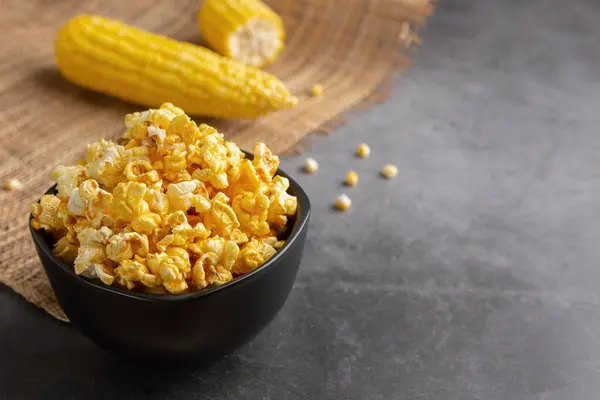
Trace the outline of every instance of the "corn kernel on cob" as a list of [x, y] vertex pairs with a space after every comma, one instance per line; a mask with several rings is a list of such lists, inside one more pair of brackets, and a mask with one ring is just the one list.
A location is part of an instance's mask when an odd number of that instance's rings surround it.
[[154, 34], [104, 17], [83, 15], [73, 18], [62, 27], [55, 43], [55, 56], [60, 71], [69, 80], [84, 87], [108, 94], [128, 101], [154, 108], [167, 101], [180, 105], [191, 114], [216, 117], [256, 117], [278, 109], [294, 106], [298, 101], [275, 76], [238, 62], [222, 57], [207, 49]]
[[280, 17], [270, 8], [260, 0], [205, 0], [198, 14], [198, 21], [200, 32], [205, 39], [218, 53], [254, 66], [260, 66], [274, 61], [283, 49], [285, 36], [284, 26]]

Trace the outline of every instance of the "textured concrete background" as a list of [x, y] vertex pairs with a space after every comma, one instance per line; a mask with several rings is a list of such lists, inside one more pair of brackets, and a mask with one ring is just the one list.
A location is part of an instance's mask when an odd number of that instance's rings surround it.
[[[315, 139], [309, 154], [322, 165], [316, 176], [297, 175], [313, 200], [314, 215], [301, 273], [286, 307], [272, 325], [249, 345], [207, 370], [174, 371], [123, 364], [98, 350], [72, 328], [51, 320], [4, 287], [0, 291], [0, 398], [289, 399], [355, 399], [524, 400], [597, 399], [600, 392], [600, 268], [600, 187], [600, 147], [598, 107], [600, 100], [600, 3], [596, 0], [444, 0], [429, 26], [412, 71], [398, 79], [397, 88], [390, 101], [356, 117], [331, 137]], [[354, 199], [352, 210], [344, 215], [330, 210], [331, 201], [344, 190]], [[396, 180], [384, 181], [376, 176], [383, 162], [397, 163], [400, 173]], [[350, 167], [361, 174], [360, 186], [348, 191], [339, 184]], [[372, 145], [372, 158], [356, 160], [351, 153], [362, 140]], [[297, 171], [305, 156], [285, 160], [287, 170]]]

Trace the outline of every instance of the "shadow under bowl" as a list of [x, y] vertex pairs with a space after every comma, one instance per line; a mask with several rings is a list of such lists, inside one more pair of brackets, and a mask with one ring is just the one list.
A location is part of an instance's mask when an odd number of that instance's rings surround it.
[[[298, 210], [296, 216], [289, 220], [288, 228], [289, 234], [285, 244], [270, 260], [255, 270], [239, 277], [226, 284], [183, 294], [149, 294], [130, 291], [76, 275], [72, 265], [56, 258], [52, 252], [53, 239], [47, 233], [30, 229], [36, 249], [60, 305], [74, 326], [95, 343], [106, 350], [128, 357], [178, 362], [214, 360], [231, 352], [255, 336], [270, 323], [286, 302], [296, 277], [303, 253], [310, 213], [310, 203], [306, 194], [299, 185], [280, 169], [277, 173], [291, 180], [289, 192], [298, 198]], [[55, 193], [55, 186], [47, 192]]]

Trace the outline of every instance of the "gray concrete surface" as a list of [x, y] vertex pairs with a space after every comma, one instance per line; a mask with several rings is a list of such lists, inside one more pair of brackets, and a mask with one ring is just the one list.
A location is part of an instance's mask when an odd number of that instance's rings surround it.
[[[51, 320], [7, 289], [0, 290], [0, 398], [247, 399], [344, 399], [527, 400], [597, 399], [600, 395], [600, 221], [600, 147], [598, 105], [600, 101], [600, 3], [595, 0], [444, 0], [430, 24], [412, 70], [397, 80], [397, 88], [390, 101], [356, 117], [331, 137], [315, 139], [309, 154], [322, 165], [316, 176], [297, 175], [313, 200], [314, 214], [302, 269], [293, 293], [279, 317], [253, 342], [209, 369], [173, 371], [156, 366], [141, 367], [121, 363], [103, 353], [69, 327]], [[350, 212], [343, 214], [331, 211], [331, 201], [344, 190], [355, 202]], [[356, 169], [362, 178], [359, 187], [347, 191], [339, 185], [347, 169]], [[383, 181], [376, 175], [384, 162], [397, 163], [400, 173], [395, 181]], [[362, 161], [352, 157], [353, 148], [362, 140], [372, 146], [372, 157]], [[297, 170], [305, 157], [285, 160], [287, 170]]]

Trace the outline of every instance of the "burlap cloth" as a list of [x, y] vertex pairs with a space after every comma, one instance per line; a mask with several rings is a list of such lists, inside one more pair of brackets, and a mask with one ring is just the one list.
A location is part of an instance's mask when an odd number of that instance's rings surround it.
[[[24, 182], [25, 190], [18, 192], [0, 191], [0, 281], [59, 320], [67, 321], [55, 298], [33, 247], [27, 226], [28, 208], [52, 183], [47, 176], [56, 165], [72, 163], [82, 155], [86, 144], [104, 137], [113, 137], [123, 133], [123, 115], [142, 108], [81, 89], [65, 81], [59, 76], [53, 61], [53, 41], [58, 28], [71, 16], [83, 13], [97, 13], [116, 18], [177, 39], [200, 43], [195, 17], [199, 0], [113, 0], [91, 1], [64, 0], [56, 1], [8, 0], [3, 3], [0, 19], [2, 30], [0, 45], [0, 184], [14, 177]], [[314, 132], [328, 132], [338, 123], [341, 112], [358, 104], [370, 104], [383, 98], [391, 76], [408, 64], [405, 54], [406, 44], [419, 41], [413, 34], [432, 10], [429, 0], [272, 0], [268, 2], [283, 17], [288, 35], [285, 51], [277, 63], [268, 69], [285, 81], [290, 89], [300, 97], [300, 103], [296, 108], [273, 114], [254, 121], [226, 121], [206, 120], [244, 148], [251, 148], [256, 141], [265, 141], [275, 152], [282, 153], [299, 148], [301, 139]], [[325, 89], [322, 97], [310, 98], [305, 94], [314, 83], [321, 83]]]

